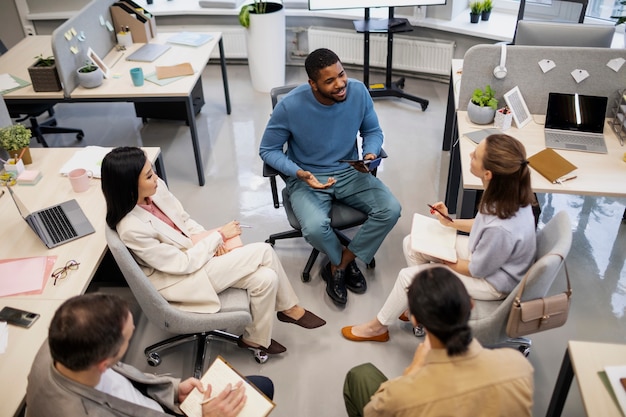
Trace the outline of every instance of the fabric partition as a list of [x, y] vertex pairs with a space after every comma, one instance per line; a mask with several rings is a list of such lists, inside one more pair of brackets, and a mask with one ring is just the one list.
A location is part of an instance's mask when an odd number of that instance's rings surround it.
[[[520, 46], [512, 45], [506, 47], [506, 60], [507, 76], [498, 80], [493, 74], [494, 68], [500, 65], [501, 53], [501, 45], [476, 45], [468, 50], [464, 56], [461, 89], [459, 94], [458, 109], [465, 111], [474, 89], [490, 85], [496, 92], [496, 97], [499, 101], [499, 108], [505, 105], [503, 95], [516, 86], [518, 86], [531, 114], [545, 114], [549, 92], [574, 93], [608, 97], [607, 117], [612, 117], [613, 104], [618, 96], [618, 90], [626, 88], [626, 62], [617, 72], [607, 66], [608, 61], [626, 59], [626, 49], [554, 47]], [[551, 60], [556, 66], [544, 74], [539, 64], [540, 60]], [[590, 75], [578, 84], [571, 73], [579, 70], [585, 71]]]

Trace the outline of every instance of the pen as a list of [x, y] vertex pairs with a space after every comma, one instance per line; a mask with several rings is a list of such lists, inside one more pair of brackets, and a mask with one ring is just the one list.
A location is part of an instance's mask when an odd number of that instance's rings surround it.
[[0, 162], [3, 164], [7, 164], [7, 161], [1, 158], [0, 157]]
[[433, 206], [429, 204], [426, 205], [432, 210], [434, 210], [437, 212], [446, 219], [451, 222], [455, 221], [450, 217], [446, 215], [439, 210]]
[[[201, 405], [206, 404], [215, 399], [218, 396], [215, 396], [208, 398], [201, 401], [200, 404]], [[232, 386], [230, 390], [232, 392], [238, 389], [240, 387]]]
[[242, 228], [252, 228], [252, 226], [251, 225], [239, 224], [239, 227]]
[[124, 55], [124, 52], [122, 52], [116, 60], [115, 60], [111, 66], [111, 68], [115, 66]]
[[573, 176], [557, 180], [556, 182], [560, 184], [562, 184], [564, 182], [575, 179], [576, 178], [578, 177], [575, 175]]
[[0, 197], [2, 197], [5, 193], [5, 192], [3, 189], [1, 193], [0, 192]]

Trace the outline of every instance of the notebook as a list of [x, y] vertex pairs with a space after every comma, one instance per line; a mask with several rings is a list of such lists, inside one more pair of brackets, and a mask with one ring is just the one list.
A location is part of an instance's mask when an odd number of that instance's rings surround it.
[[444, 226], [435, 218], [422, 215], [418, 213], [414, 213], [410, 235], [411, 248], [412, 250], [450, 262], [457, 262], [456, 243], [456, 229]]
[[155, 60], [172, 47], [170, 45], [154, 44], [148, 43], [141, 47], [125, 59], [128, 61], [151, 62]]
[[528, 156], [529, 165], [552, 183], [561, 184], [566, 178], [570, 178], [572, 177], [567, 175], [578, 168], [549, 147], [543, 150], [529, 157]]
[[608, 153], [603, 133], [608, 97], [594, 96], [589, 96], [577, 94], [549, 93], [545, 125], [545, 135], [546, 147], [550, 148], [601, 153]]
[[75, 199], [31, 213], [28, 210], [19, 198], [13, 191], [12, 187], [7, 187], [12, 198], [20, 214], [45, 245], [49, 248], [52, 248], [79, 238], [95, 232], [93, 227], [87, 218]]

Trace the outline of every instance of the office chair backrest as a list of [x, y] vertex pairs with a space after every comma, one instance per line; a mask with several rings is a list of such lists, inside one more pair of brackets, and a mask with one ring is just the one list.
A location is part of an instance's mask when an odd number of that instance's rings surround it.
[[[586, 13], [588, 0], [552, 0], [549, 4], [543, 3], [539, 3], [534, 1], [520, 0], [520, 5], [518, 11], [517, 21], [524, 20], [534, 20], [547, 21], [577, 23], [583, 23]], [[517, 25], [513, 38], [513, 44], [515, 44]]]
[[287, 85], [283, 86], [275, 87], [271, 89], [270, 93], [272, 105], [272, 108], [275, 108], [278, 102], [287, 94], [292, 90], [298, 86], [297, 84], [290, 84], [292, 85]]
[[180, 310], [165, 300], [148, 279], [128, 249], [115, 231], [105, 226], [105, 236], [110, 250], [143, 312], [151, 323], [163, 330], [181, 334], [198, 332], [218, 329], [223, 330], [228, 329], [232, 332], [239, 334], [251, 319], [249, 312], [228, 308], [232, 305], [245, 306], [249, 305], [246, 291], [234, 288], [228, 289], [219, 294], [222, 308], [218, 313], [208, 314], [192, 313]]

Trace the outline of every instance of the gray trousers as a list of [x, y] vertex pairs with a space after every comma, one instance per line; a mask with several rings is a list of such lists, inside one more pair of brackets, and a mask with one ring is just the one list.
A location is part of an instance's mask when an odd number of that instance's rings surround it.
[[370, 400], [372, 396], [378, 389], [383, 382], [387, 381], [387, 377], [378, 369], [370, 363], [366, 363], [352, 368], [347, 374], [345, 379], [343, 393], [346, 410], [349, 417], [362, 417], [364, 407]]

